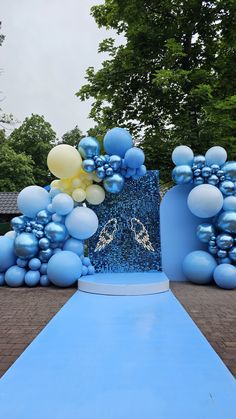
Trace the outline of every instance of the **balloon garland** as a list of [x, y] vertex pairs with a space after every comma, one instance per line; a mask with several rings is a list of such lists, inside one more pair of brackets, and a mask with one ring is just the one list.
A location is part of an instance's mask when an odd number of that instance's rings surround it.
[[227, 289], [236, 288], [236, 173], [236, 161], [231, 161], [227, 162], [227, 153], [224, 148], [217, 146], [210, 148], [204, 156], [202, 155], [195, 156], [190, 148], [186, 146], [179, 146], [172, 152], [172, 159], [176, 166], [172, 172], [172, 178], [176, 184], [181, 185], [192, 184], [193, 188], [190, 192], [187, 201], [189, 209], [195, 216], [208, 219], [206, 223], [202, 223], [198, 225], [196, 233], [198, 238], [201, 242], [206, 244], [206, 251], [195, 251], [186, 256], [183, 263], [183, 269], [187, 278], [193, 282], [200, 283], [208, 283], [214, 278], [215, 282], [221, 287]]
[[19, 193], [17, 203], [22, 215], [11, 219], [12, 230], [0, 238], [0, 285], [8, 285], [12, 287], [27, 285], [31, 287], [36, 285], [47, 286], [51, 283], [60, 287], [71, 286], [82, 275], [89, 275], [94, 274], [95, 270], [89, 258], [84, 255], [84, 241], [93, 236], [97, 230], [99, 221], [95, 212], [91, 209], [82, 204], [85, 200], [92, 205], [98, 205], [104, 201], [106, 192], [117, 194], [121, 192], [127, 179], [138, 179], [146, 174], [146, 168], [143, 163], [145, 159], [143, 151], [137, 147], [133, 147], [133, 141], [129, 132], [121, 128], [113, 128], [105, 135], [104, 142], [105, 155], [100, 155], [100, 145], [96, 138], [90, 137], [83, 138], [78, 145], [78, 149], [66, 144], [57, 145], [49, 152], [47, 160], [48, 168], [57, 179], [52, 181], [49, 191], [39, 186], [28, 186]]

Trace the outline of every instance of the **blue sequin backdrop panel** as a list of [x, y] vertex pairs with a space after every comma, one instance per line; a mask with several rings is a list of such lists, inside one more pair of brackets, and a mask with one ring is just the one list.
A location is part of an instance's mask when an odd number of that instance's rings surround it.
[[92, 207], [97, 214], [99, 221], [99, 227], [97, 233], [88, 241], [89, 256], [97, 272], [125, 272], [152, 271], [161, 270], [160, 220], [159, 213], [159, 207], [160, 203], [159, 194], [159, 171], [148, 171], [144, 177], [137, 181], [127, 181], [123, 191], [119, 195], [111, 194], [106, 194], [106, 198], [104, 202], [98, 206]]

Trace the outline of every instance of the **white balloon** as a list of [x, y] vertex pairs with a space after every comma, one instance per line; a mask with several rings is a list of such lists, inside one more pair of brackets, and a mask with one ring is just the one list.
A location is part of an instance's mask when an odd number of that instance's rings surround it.
[[191, 212], [198, 217], [203, 218], [210, 218], [216, 215], [222, 209], [224, 200], [221, 191], [216, 187], [212, 185], [208, 184], [202, 184], [192, 189], [188, 196], [188, 201], [187, 199], [188, 206]]
[[191, 165], [193, 161], [194, 155], [192, 149], [187, 146], [182, 145], [177, 147], [173, 150], [172, 157], [172, 161], [173, 161], [175, 165]]
[[206, 153], [205, 156], [207, 165], [210, 166], [213, 164], [217, 164], [217, 165], [221, 166], [226, 162], [227, 158], [227, 153], [225, 149], [223, 147], [219, 146], [213, 146], [215, 147], [211, 147]]

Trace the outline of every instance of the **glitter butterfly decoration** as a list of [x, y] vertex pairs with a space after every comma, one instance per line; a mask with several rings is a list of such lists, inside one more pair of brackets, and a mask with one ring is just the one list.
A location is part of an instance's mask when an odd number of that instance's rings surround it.
[[131, 224], [131, 229], [134, 233], [135, 240], [147, 250], [154, 252], [155, 251], [150, 240], [150, 238], [147, 230], [143, 223], [138, 219], [136, 218], [131, 218], [130, 222]]
[[105, 248], [106, 246], [112, 242], [117, 231], [118, 230], [117, 225], [117, 220], [116, 218], [112, 218], [105, 224], [100, 233], [99, 236], [98, 242], [95, 249], [95, 252], [99, 252]]

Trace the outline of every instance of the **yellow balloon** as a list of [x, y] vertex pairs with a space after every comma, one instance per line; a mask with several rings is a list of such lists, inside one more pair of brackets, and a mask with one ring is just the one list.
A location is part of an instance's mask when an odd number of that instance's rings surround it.
[[105, 192], [103, 188], [101, 186], [97, 185], [91, 185], [86, 188], [86, 199], [90, 204], [94, 205], [98, 205], [102, 203], [104, 201], [105, 197]]
[[72, 181], [72, 186], [76, 188], [80, 187], [83, 182], [82, 181], [79, 177], [75, 177]]
[[72, 193], [72, 197], [74, 200], [74, 201], [78, 202], [82, 202], [84, 201], [86, 197], [86, 193], [84, 189], [80, 188], [75, 189]]
[[98, 183], [101, 183], [102, 182], [102, 178], [101, 180], [96, 174], [93, 174], [93, 180]]
[[58, 180], [53, 180], [50, 185], [52, 188], [59, 188], [60, 182], [60, 180], [56, 179]]
[[81, 167], [82, 161], [81, 157], [78, 151], [73, 147], [69, 145], [65, 144], [61, 144], [54, 147], [49, 153], [47, 158], [47, 162], [49, 170], [56, 176], [60, 178], [70, 178], [76, 175]]

